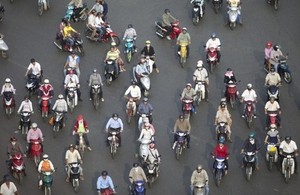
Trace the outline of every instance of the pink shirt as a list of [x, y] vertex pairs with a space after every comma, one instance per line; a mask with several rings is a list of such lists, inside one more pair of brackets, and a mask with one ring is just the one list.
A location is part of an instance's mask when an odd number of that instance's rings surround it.
[[27, 137], [27, 141], [29, 144], [30, 140], [35, 139], [41, 139], [39, 140], [43, 141], [43, 135], [40, 129], [38, 127], [36, 130], [30, 129], [28, 132]]
[[271, 52], [273, 48], [271, 47], [269, 48], [265, 48], [265, 59], [270, 59]]

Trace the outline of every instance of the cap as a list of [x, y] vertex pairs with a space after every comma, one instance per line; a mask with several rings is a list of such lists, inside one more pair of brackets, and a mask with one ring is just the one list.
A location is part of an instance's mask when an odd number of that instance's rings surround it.
[[6, 78], [5, 81], [5, 83], [10, 83], [11, 81], [11, 79], [10, 78]]
[[148, 40], [144, 43], [147, 44], [151, 44], [150, 40]]

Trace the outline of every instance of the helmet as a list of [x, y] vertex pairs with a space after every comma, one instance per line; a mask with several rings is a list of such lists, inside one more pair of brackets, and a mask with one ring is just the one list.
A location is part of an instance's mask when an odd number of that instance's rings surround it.
[[250, 84], [247, 84], [247, 89], [252, 89], [252, 84], [248, 83]]
[[184, 30], [187, 31], [187, 29], [188, 28], [184, 27], [182, 29], [183, 32]]
[[95, 69], [94, 68], [93, 73], [96, 73], [97, 71], [97, 69]]
[[291, 140], [291, 136], [286, 136], [285, 139], [286, 142], [290, 142]]
[[200, 59], [197, 63], [197, 68], [199, 68], [203, 67], [203, 61], [201, 60]]
[[231, 68], [227, 68], [227, 71], [232, 71], [232, 69]]
[[81, 114], [77, 116], [77, 120], [82, 120], [83, 118], [83, 116]]
[[273, 67], [271, 67], [270, 71], [273, 72], [275, 72], [275, 68]]
[[44, 84], [49, 84], [49, 80], [48, 79], [44, 79]]
[[280, 47], [280, 46], [276, 44], [276, 45], [273, 46], [273, 49], [276, 51], [281, 48]]
[[222, 107], [220, 108], [225, 108], [226, 107], [226, 103], [221, 102], [220, 106]]
[[149, 144], [149, 148], [153, 149], [154, 147], [155, 149], [155, 144], [156, 143], [152, 142]]
[[146, 127], [150, 127], [150, 123], [148, 122], [147, 122], [143, 125]]
[[211, 35], [211, 38], [216, 38], [216, 33], [214, 31]]
[[204, 167], [200, 164], [199, 164], [196, 169], [198, 170], [202, 170], [203, 168]]
[[72, 144], [70, 144], [69, 147], [69, 149], [73, 148], [74, 150], [75, 146]]
[[187, 83], [186, 86], [188, 86], [192, 87], [191, 83]]
[[37, 128], [38, 124], [37, 126], [37, 123], [32, 123], [32, 128]]
[[136, 85], [136, 82], [135, 81], [131, 81], [131, 85]]
[[16, 137], [12, 137], [11, 136], [10, 141], [17, 141], [17, 138]]
[[48, 159], [49, 156], [46, 154], [45, 154], [41, 157], [44, 159]]
[[129, 23], [128, 28], [133, 28], [133, 26], [134, 25], [130, 24]]
[[270, 129], [276, 129], [277, 128], [275, 124], [271, 124], [270, 127]]
[[148, 102], [148, 98], [146, 97], [144, 97], [143, 100], [143, 102]]
[[34, 58], [33, 58], [29, 61], [32, 63], [36, 62]]
[[220, 144], [224, 144], [225, 142], [225, 138], [222, 136], [220, 136], [219, 141]]
[[114, 40], [111, 44], [112, 47], [116, 46], [116, 42], [115, 44]]
[[250, 132], [249, 134], [249, 138], [255, 138], [255, 132]]
[[272, 45], [272, 42], [267, 42], [266, 45], [266, 47], [272, 47], [273, 43]]
[[179, 115], [179, 119], [184, 119], [184, 117], [181, 113], [181, 115]]
[[138, 167], [139, 165], [139, 164], [135, 162], [134, 164], [133, 162], [133, 167]]
[[104, 171], [101, 172], [101, 176], [107, 176], [108, 174], [108, 172], [104, 170]]
[[65, 97], [61, 94], [59, 94], [58, 97], [58, 99], [63, 99]]
[[70, 74], [74, 74], [74, 70], [70, 70], [69, 73]]
[[165, 12], [166, 13], [170, 13], [170, 10], [169, 9], [165, 9], [164, 13]]
[[11, 79], [10, 78], [6, 78], [5, 81], [5, 83], [10, 83], [11, 81]]
[[147, 44], [151, 44], [150, 40], [148, 40], [144, 43]]
[[274, 102], [275, 98], [273, 95], [271, 98], [270, 96], [270, 100], [273, 100]]
[[113, 119], [114, 117], [118, 117], [118, 114], [117, 113], [113, 113], [112, 115]]

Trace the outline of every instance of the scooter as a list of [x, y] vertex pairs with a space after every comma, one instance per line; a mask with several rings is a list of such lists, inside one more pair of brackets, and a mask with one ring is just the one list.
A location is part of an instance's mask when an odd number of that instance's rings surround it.
[[47, 0], [38, 0], [38, 15], [41, 16], [45, 10], [46, 11], [48, 9]]
[[148, 72], [151, 74], [153, 70], [153, 66], [155, 62], [154, 60], [154, 56], [150, 57], [152, 56], [146, 56], [145, 59], [146, 67]]
[[268, 163], [268, 169], [271, 171], [275, 162], [276, 164], [278, 161], [278, 153], [277, 148], [275, 143], [267, 143], [267, 146], [266, 159]]
[[49, 101], [50, 97], [48, 96], [42, 96], [41, 99], [41, 115], [43, 119], [43, 120], [47, 119], [49, 112]]
[[65, 18], [69, 21], [78, 22], [76, 21], [82, 20], [80, 21], [85, 21], [88, 17], [88, 11], [87, 4], [85, 3], [83, 3], [83, 7], [81, 8], [76, 8], [76, 9], [80, 9], [80, 11], [78, 15], [80, 17], [75, 17], [75, 7], [74, 5], [69, 5], [68, 4], [66, 13], [64, 17]]
[[125, 47], [124, 54], [125, 52], [127, 62], [130, 63], [131, 60], [134, 53], [134, 47], [133, 49], [134, 44], [134, 40], [131, 38], [126, 38], [125, 41]]
[[4, 21], [3, 20], [5, 11], [4, 7], [0, 2], [0, 22]]
[[133, 69], [133, 74], [134, 80], [138, 83], [140, 83], [141, 90], [144, 96], [147, 97], [150, 95], [151, 82], [150, 79], [149, 74], [148, 72], [144, 72], [140, 78], [140, 80], [138, 80], [136, 73], [136, 66], [134, 66]]
[[[218, 60], [217, 53], [217, 48], [213, 47], [209, 47], [211, 48], [208, 48], [207, 53], [207, 65], [208, 63], [210, 73], [213, 73], [215, 68], [216, 68]], [[204, 47], [206, 47], [205, 45]]]
[[24, 176], [26, 176], [25, 167], [25, 163], [23, 158], [23, 154], [18, 153], [11, 156], [11, 164], [9, 168], [10, 171], [14, 178], [18, 180], [18, 181], [21, 186]]
[[5, 113], [7, 117], [7, 118], [11, 118], [10, 117], [13, 112], [15, 108], [15, 100], [12, 92], [4, 92], [3, 95], [3, 107], [5, 111]]
[[224, 137], [225, 141], [225, 143], [228, 139], [228, 135], [227, 124], [226, 122], [219, 122], [217, 126], [217, 134], [216, 138], [217, 136], [217, 141], [220, 140], [220, 137]]
[[63, 116], [63, 112], [55, 111], [54, 117], [53, 130], [53, 136], [55, 139], [57, 135], [60, 130], [63, 126], [63, 120], [62, 122]]
[[253, 124], [253, 119], [255, 118], [254, 115], [254, 109], [253, 102], [251, 101], [246, 101], [246, 105], [244, 113], [245, 113], [244, 118], [247, 124], [248, 128], [252, 128]]
[[225, 175], [225, 168], [226, 170], [225, 159], [223, 158], [215, 158], [214, 167], [214, 173], [216, 185], [219, 187], [221, 182], [223, 176], [224, 177]]
[[58, 42], [59, 40], [54, 41], [55, 46], [59, 49], [63, 51], [69, 52], [70, 53], [74, 52], [82, 56], [84, 56], [85, 52], [83, 46], [83, 41], [80, 37], [80, 34], [76, 33], [74, 33], [72, 37], [74, 44], [71, 46], [66, 43], [66, 41], [63, 41], [62, 44]]
[[140, 158], [143, 160], [148, 156], [149, 146], [149, 144], [155, 139], [151, 138], [153, 139], [142, 139], [138, 141], [140, 141], [139, 154]]
[[182, 110], [184, 117], [188, 120], [189, 120], [194, 108], [193, 107], [193, 99], [183, 99], [182, 102]]
[[158, 177], [159, 169], [159, 165], [157, 161], [158, 160], [150, 161], [148, 160], [146, 163], [146, 172], [149, 188], [151, 188], [153, 184], [153, 183]]
[[196, 93], [195, 102], [197, 106], [199, 106], [200, 102], [205, 99], [205, 92], [206, 94], [205, 85], [205, 81], [195, 81], [195, 89]]
[[41, 140], [39, 139], [32, 139], [31, 141], [30, 139], [31, 147], [29, 150], [30, 151], [29, 154], [30, 158], [33, 159], [36, 166], [37, 168], [40, 162], [40, 159], [42, 152]]
[[105, 67], [105, 71], [106, 85], [109, 86], [113, 80], [117, 79], [118, 78], [119, 70], [118, 66], [114, 60], [108, 59], [106, 62]]
[[119, 140], [117, 136], [118, 133], [119, 135], [120, 131], [116, 129], [117, 130], [110, 129], [110, 133], [109, 131], [110, 136], [108, 136], [108, 139], [107, 137], [110, 147], [110, 152], [113, 159], [114, 159], [115, 156], [117, 152], [117, 148], [119, 147]]
[[38, 181], [41, 183], [39, 183], [41, 187], [44, 191], [45, 195], [51, 195], [52, 193], [52, 189], [51, 189], [53, 182], [53, 172], [42, 172], [42, 176], [41, 180]]
[[70, 109], [71, 114], [76, 106], [77, 106], [78, 102], [77, 87], [67, 87], [67, 103]]
[[204, 14], [204, 0], [200, 0], [202, 1], [195, 1], [192, 3], [193, 5], [192, 17], [192, 21], [194, 25], [198, 24], [201, 18], [203, 18]]
[[252, 175], [254, 170], [255, 170], [256, 166], [255, 167], [256, 162], [256, 158], [255, 157], [256, 153], [254, 152], [245, 152], [244, 154], [243, 161], [245, 169], [245, 173], [247, 181], [250, 181]]
[[178, 137], [177, 141], [175, 141], [172, 148], [176, 150], [175, 151], [176, 158], [178, 161], [181, 155], [183, 150], [187, 148], [186, 133], [181, 131], [177, 131], [176, 133], [178, 136]]
[[284, 158], [282, 162], [282, 173], [284, 177], [285, 182], [288, 183], [291, 177], [292, 174], [293, 176], [295, 169], [295, 163], [293, 158], [294, 156], [290, 154], [288, 155], [284, 155]]
[[21, 124], [21, 133], [24, 138], [25, 140], [27, 136], [27, 134], [28, 133], [31, 123], [31, 118], [30, 120], [31, 112], [21, 112], [20, 114], [21, 116], [21, 120], [20, 118]]
[[238, 99], [239, 91], [237, 89], [237, 83], [232, 82], [234, 81], [229, 81], [229, 82], [226, 87], [226, 96], [227, 102], [229, 102], [232, 109], [235, 109], [235, 105]]
[[146, 194], [146, 190], [144, 184], [144, 182], [139, 180], [140, 181], [136, 181], [134, 185], [133, 194], [134, 195], [144, 195]]
[[27, 94], [29, 98], [34, 94], [36, 93], [38, 88], [39, 88], [39, 83], [40, 77], [39, 79], [36, 75], [32, 74], [28, 74], [27, 79], [25, 86], [25, 87], [27, 90]]
[[289, 84], [292, 82], [292, 77], [291, 72], [287, 63], [287, 58], [282, 59], [278, 60], [279, 62], [277, 69], [278, 74], [282, 77], [285, 82]]
[[278, 9], [279, 4], [279, 0], [267, 0], [267, 3], [274, 7], [274, 10], [277, 11]]
[[269, 85], [271, 86], [267, 86], [267, 93], [268, 99], [269, 101], [271, 97], [274, 97], [277, 102], [279, 102], [279, 86], [273, 85]]
[[231, 30], [233, 30], [235, 28], [239, 18], [239, 8], [237, 7], [231, 7], [230, 5], [228, 12], [227, 11], [228, 17], [228, 23]]
[[221, 4], [222, 5], [220, 0], [213, 0], [212, 2], [214, 10], [214, 11], [217, 15], [220, 10], [221, 8]]
[[78, 192], [79, 188], [80, 180], [79, 182], [80, 174], [80, 163], [76, 162], [72, 163], [70, 163], [69, 166], [66, 167], [66, 172], [68, 171], [67, 169], [70, 169], [70, 181], [72, 185], [75, 192]]
[[9, 49], [7, 45], [4, 41], [4, 39], [3, 41], [4, 35], [2, 34], [0, 34], [0, 46], [1, 56], [5, 59], [9, 58], [8, 57], [8, 51]]
[[280, 124], [278, 118], [278, 113], [279, 115], [278, 111], [268, 111], [267, 114], [267, 125], [266, 129], [267, 129], [271, 126], [269, 125], [275, 124], [277, 128], [278, 127], [280, 126]]
[[[171, 27], [172, 29], [169, 35], [169, 38], [172, 40], [176, 39], [181, 32], [182, 31], [180, 27], [179, 26], [179, 20], [174, 21], [171, 25]], [[163, 27], [161, 22], [157, 22], [156, 20], [155, 24], [156, 28], [156, 35], [160, 37], [161, 38], [167, 38], [167, 32], [166, 28]]]
[[180, 46], [179, 57], [180, 57], [179, 61], [181, 65], [181, 66], [183, 69], [187, 61], [188, 53], [187, 54], [188, 50], [187, 51], [188, 47], [188, 43], [181, 43]]
[[116, 43], [116, 46], [119, 46], [120, 42], [120, 38], [118, 37], [117, 33], [112, 30], [109, 24], [106, 24], [104, 33], [101, 36], [99, 32], [96, 32], [100, 35], [94, 38], [91, 37], [93, 30], [90, 28], [88, 26], [85, 32], [86, 38], [87, 38], [92, 41], [99, 42], [108, 42], [112, 43], [112, 42]]
[[194, 195], [205, 195], [205, 186], [202, 184], [197, 184], [192, 187], [194, 187], [193, 194]]
[[95, 84], [91, 86], [92, 94], [92, 100], [95, 110], [97, 110], [100, 104], [100, 97], [101, 85]]

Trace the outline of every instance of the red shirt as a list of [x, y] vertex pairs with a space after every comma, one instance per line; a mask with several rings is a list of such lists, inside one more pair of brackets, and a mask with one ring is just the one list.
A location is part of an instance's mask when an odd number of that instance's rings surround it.
[[[73, 131], [76, 132], [77, 132], [79, 124], [78, 120], [77, 119], [74, 125]], [[84, 120], [83, 121], [83, 123], [85, 130], [86, 132], [88, 128], [87, 122]]]
[[228, 155], [228, 149], [226, 145], [222, 145], [222, 147], [220, 147], [220, 144], [217, 144], [214, 150], [213, 154], [215, 157], [222, 158], [226, 158]]

